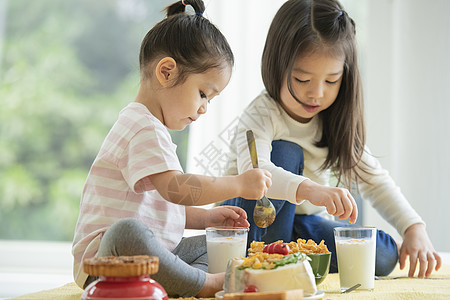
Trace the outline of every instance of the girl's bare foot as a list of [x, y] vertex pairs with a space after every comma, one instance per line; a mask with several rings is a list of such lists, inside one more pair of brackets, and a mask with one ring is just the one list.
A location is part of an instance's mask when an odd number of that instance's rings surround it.
[[225, 276], [225, 273], [221, 273], [215, 274], [206, 273], [206, 279], [203, 287], [200, 292], [196, 295], [196, 297], [203, 298], [214, 297], [215, 293], [223, 289], [223, 285]]

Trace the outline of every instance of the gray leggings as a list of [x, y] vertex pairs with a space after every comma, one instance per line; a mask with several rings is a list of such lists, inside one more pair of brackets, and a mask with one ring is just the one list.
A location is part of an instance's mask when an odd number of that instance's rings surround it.
[[[205, 235], [183, 238], [176, 248], [171, 252], [161, 245], [159, 241], [151, 230], [141, 222], [135, 219], [129, 218], [118, 220], [105, 233], [101, 241], [97, 257], [110, 256], [120, 256], [147, 255], [159, 257], [159, 272], [150, 276], [163, 286], [170, 297], [191, 297], [197, 295], [202, 288], [206, 279], [206, 274], [208, 267], [206, 248], [206, 240]], [[98, 278], [89, 276], [85, 283], [85, 287]]]

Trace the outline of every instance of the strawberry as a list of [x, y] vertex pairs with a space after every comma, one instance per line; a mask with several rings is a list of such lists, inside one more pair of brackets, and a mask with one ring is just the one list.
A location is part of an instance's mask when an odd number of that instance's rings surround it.
[[285, 243], [272, 243], [268, 245], [264, 245], [263, 252], [271, 254], [280, 254], [285, 255], [289, 254], [289, 246]]
[[247, 293], [258, 292], [258, 288], [254, 285], [249, 285], [244, 289], [244, 293]]

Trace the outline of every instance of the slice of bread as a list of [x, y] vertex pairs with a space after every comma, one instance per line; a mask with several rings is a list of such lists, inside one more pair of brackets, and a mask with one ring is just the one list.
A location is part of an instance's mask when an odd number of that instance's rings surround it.
[[278, 292], [264, 292], [242, 293], [230, 293], [224, 294], [223, 299], [226, 300], [292, 300], [303, 299], [303, 289], [296, 289], [294, 290], [290, 290]]
[[255, 269], [249, 268], [241, 269], [242, 259], [234, 259], [229, 261], [226, 272], [224, 286], [225, 293], [241, 293], [245, 291], [246, 286], [254, 285], [259, 292], [280, 292], [301, 289], [305, 296], [314, 295], [317, 291], [314, 275], [309, 262], [305, 259], [300, 260], [295, 263], [290, 263], [270, 270], [262, 269]]

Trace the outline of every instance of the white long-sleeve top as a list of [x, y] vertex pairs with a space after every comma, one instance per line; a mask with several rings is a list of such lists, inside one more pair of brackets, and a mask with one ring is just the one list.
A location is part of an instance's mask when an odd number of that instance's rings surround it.
[[[306, 178], [322, 185], [329, 186], [330, 176], [330, 170], [323, 171], [320, 169], [325, 160], [328, 153], [328, 148], [319, 148], [314, 144], [320, 139], [322, 134], [321, 123], [317, 115], [309, 123], [301, 123], [291, 118], [278, 103], [274, 100], [264, 91], [245, 109], [240, 118], [235, 138], [230, 146], [230, 158], [225, 175], [231, 175], [240, 174], [252, 168], [246, 135], [246, 131], [251, 129], [255, 136], [259, 167], [270, 171], [272, 175], [272, 185], [269, 189], [267, 195], [270, 198], [286, 200], [297, 205], [295, 214], [318, 214], [332, 218], [326, 211], [325, 207], [314, 206], [308, 201], [297, 202], [296, 198], [297, 188]], [[386, 170], [382, 168], [379, 162], [366, 147], [361, 161], [373, 167], [370, 174], [360, 172], [365, 182], [359, 182], [359, 191], [362, 198], [369, 201], [374, 208], [403, 236], [406, 229], [411, 225], [417, 223], [425, 223], [411, 206]], [[270, 160], [271, 143], [276, 140], [284, 140], [298, 144], [303, 148], [304, 160], [304, 167], [303, 176], [299, 176], [274, 165]]]

